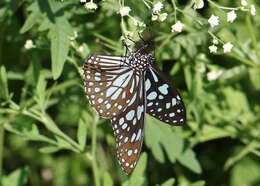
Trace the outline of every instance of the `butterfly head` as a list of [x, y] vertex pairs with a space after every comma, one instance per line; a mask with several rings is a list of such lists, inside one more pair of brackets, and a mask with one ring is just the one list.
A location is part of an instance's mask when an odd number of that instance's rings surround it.
[[137, 70], [144, 71], [148, 68], [149, 68], [152, 63], [153, 63], [154, 59], [153, 55], [151, 54], [142, 54], [139, 52], [135, 53], [131, 53], [131, 55], [129, 57], [130, 66], [133, 68], [135, 68]]

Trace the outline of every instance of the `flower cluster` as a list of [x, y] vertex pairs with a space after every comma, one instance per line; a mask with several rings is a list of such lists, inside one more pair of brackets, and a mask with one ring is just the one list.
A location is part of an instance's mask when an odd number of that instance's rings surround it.
[[94, 3], [93, 0], [92, 0], [89, 2], [88, 2], [85, 0], [80, 0], [80, 3], [84, 3], [84, 7], [89, 10], [96, 10], [98, 8], [97, 4]]
[[178, 21], [173, 25], [171, 27], [171, 32], [182, 32], [182, 30], [184, 26], [184, 24], [179, 21]]
[[[239, 10], [246, 11], [250, 11], [250, 14], [253, 16], [257, 15], [256, 14], [256, 10], [254, 4], [249, 5], [247, 1], [248, 0], [241, 0], [241, 6], [243, 7], [233, 8], [228, 8], [229, 10], [231, 9], [231, 11], [227, 12], [226, 14], [226, 18], [227, 22], [232, 23], [236, 20], [237, 16], [236, 11]], [[208, 20], [209, 25], [210, 23], [211, 28], [213, 28], [219, 25], [219, 17], [213, 14], [212, 14]], [[223, 45], [223, 49], [224, 53], [231, 52], [233, 46], [231, 42], [228, 42]], [[213, 45], [209, 46], [209, 49], [211, 53], [217, 53], [217, 49], [218, 49], [216, 45], [218, 44], [214, 43], [214, 38], [213, 40]], [[220, 8], [225, 9], [225, 7], [217, 7]]]
[[162, 13], [161, 10], [161, 8], [162, 10], [164, 5], [160, 2], [156, 2], [158, 3], [154, 4], [153, 8], [152, 12], [153, 10], [152, 17], [152, 21], [154, 21], [158, 20], [162, 22], [166, 20], [168, 15], [167, 13]]
[[[225, 43], [223, 46], [222, 45], [224, 53], [232, 52], [231, 51], [233, 47], [233, 44], [230, 42]], [[217, 53], [217, 48], [218, 50], [217, 46], [218, 42], [216, 43], [215, 41], [215, 44], [213, 39], [213, 45], [209, 46], [209, 49], [210, 53]]]
[[131, 12], [131, 8], [127, 6], [121, 6], [118, 12], [122, 17], [127, 16], [132, 20], [134, 25], [137, 26], [142, 27], [146, 27], [146, 24], [138, 19], [139, 18], [132, 17], [129, 13]]

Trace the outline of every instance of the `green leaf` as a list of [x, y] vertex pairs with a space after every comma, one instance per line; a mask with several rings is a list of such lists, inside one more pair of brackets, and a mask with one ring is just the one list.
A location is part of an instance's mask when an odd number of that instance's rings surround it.
[[54, 80], [58, 79], [61, 74], [63, 70], [64, 64], [66, 60], [69, 50], [69, 46], [70, 42], [69, 37], [72, 36], [72, 30], [71, 26], [65, 17], [58, 17], [56, 20], [55, 25], [52, 26], [50, 31], [51, 39], [51, 50], [52, 68], [52, 72]]
[[259, 159], [252, 158], [248, 156], [244, 158], [236, 164], [234, 166], [231, 171], [231, 173], [230, 186], [246, 185], [250, 186], [251, 185], [259, 185], [259, 178], [260, 172]]
[[200, 142], [204, 142], [220, 138], [229, 137], [231, 135], [230, 132], [227, 131], [222, 129], [223, 128], [219, 128], [212, 126], [208, 125], [204, 125], [202, 129], [202, 132], [200, 136]]
[[31, 9], [32, 11], [33, 12], [29, 15], [24, 24], [20, 30], [21, 35], [22, 34], [26, 32], [32, 28], [37, 22], [40, 17], [41, 17], [41, 13], [38, 8], [38, 4], [39, 3], [35, 2], [27, 9]]
[[171, 178], [169, 179], [162, 184], [160, 185], [163, 186], [173, 186], [173, 185], [175, 181], [175, 179], [173, 178]]
[[45, 146], [47, 147], [43, 147], [38, 150], [42, 153], [50, 154], [48, 153], [54, 153], [60, 150], [61, 150], [61, 148], [56, 146]]
[[247, 112], [251, 109], [249, 109], [249, 104], [246, 95], [242, 92], [238, 90], [233, 89], [230, 87], [226, 87], [228, 88], [223, 88], [222, 90], [226, 98], [227, 103], [230, 109], [237, 111], [239, 113], [245, 111], [243, 112]]
[[259, 91], [260, 89], [260, 70], [256, 68], [249, 68], [249, 74], [250, 80], [255, 89]]
[[141, 155], [136, 167], [133, 172], [130, 176], [130, 177], [127, 181], [123, 183], [123, 186], [137, 186], [142, 185], [144, 184], [146, 179], [145, 175], [145, 171], [147, 163], [147, 155], [144, 151], [144, 153], [141, 154], [143, 155]]
[[8, 85], [7, 77], [6, 72], [6, 70], [4, 66], [1, 66], [0, 71], [0, 88], [1, 86], [0, 91], [0, 98], [7, 99], [9, 98]]
[[103, 182], [103, 186], [113, 186], [114, 185], [113, 180], [109, 173], [107, 172], [104, 173]]
[[30, 173], [29, 174], [29, 169], [26, 165], [25, 167], [17, 169], [11, 173], [7, 176], [4, 176], [2, 180], [0, 180], [1, 186], [22, 186], [26, 184], [27, 184], [29, 175]]
[[189, 186], [204, 186], [205, 185], [205, 181], [201, 180], [199, 181], [197, 181], [193, 183], [188, 185]]
[[44, 76], [41, 74], [38, 80], [36, 90], [37, 101], [40, 106], [43, 112], [45, 109], [45, 100], [46, 94], [45, 96], [46, 90], [45, 92], [47, 84], [47, 83]]
[[171, 126], [164, 123], [154, 118], [149, 116], [147, 119], [146, 131], [145, 133], [150, 135], [145, 135], [145, 142], [147, 146], [151, 149], [154, 156], [159, 162], [163, 163], [164, 161], [164, 155], [162, 147], [164, 148], [168, 157], [172, 163], [174, 163], [177, 157], [181, 155], [183, 150], [184, 143], [182, 138], [180, 137], [173, 131]]
[[201, 172], [201, 168], [199, 163], [195, 156], [195, 153], [190, 149], [186, 149], [184, 152], [184, 142], [182, 138], [174, 132], [173, 128], [169, 125], [167, 125], [164, 123], [156, 119], [151, 117], [147, 117], [146, 134], [150, 134], [149, 135], [145, 135], [145, 141], [147, 146], [151, 149], [154, 156], [159, 162], [164, 162], [163, 151], [161, 147], [163, 147], [170, 161], [173, 163], [177, 160], [184, 166], [188, 168], [196, 173], [200, 173]]
[[77, 137], [81, 150], [84, 150], [86, 144], [87, 134], [87, 125], [82, 118], [81, 120], [80, 118], [79, 122], [77, 134]]
[[194, 152], [190, 149], [187, 149], [182, 155], [177, 158], [180, 163], [194, 172], [200, 174], [202, 170], [201, 171], [201, 167], [198, 160], [197, 159]]

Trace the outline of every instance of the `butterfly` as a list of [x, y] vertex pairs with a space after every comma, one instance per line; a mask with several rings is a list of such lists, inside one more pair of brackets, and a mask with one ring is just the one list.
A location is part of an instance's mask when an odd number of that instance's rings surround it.
[[126, 174], [131, 174], [135, 167], [139, 158], [144, 139], [145, 121], [145, 117], [146, 113], [168, 124], [173, 125], [180, 126], [184, 124], [186, 120], [186, 113], [184, 104], [181, 97], [173, 85], [158, 68], [155, 64], [155, 57], [150, 53], [143, 53], [149, 44], [143, 44], [143, 46], [134, 52], [124, 56], [117, 56], [94, 54], [90, 56], [85, 62], [83, 66], [85, 92], [90, 104], [95, 110], [99, 116], [110, 119], [112, 123], [112, 127], [116, 138], [117, 154], [118, 161], [123, 170]]

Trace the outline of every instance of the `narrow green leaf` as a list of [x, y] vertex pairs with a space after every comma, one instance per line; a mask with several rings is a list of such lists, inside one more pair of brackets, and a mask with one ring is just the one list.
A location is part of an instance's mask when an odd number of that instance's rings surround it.
[[61, 148], [56, 146], [45, 146], [47, 147], [43, 147], [38, 150], [42, 153], [50, 154], [48, 153], [54, 153], [60, 150], [61, 150]]
[[199, 181], [197, 181], [191, 184], [188, 185], [190, 186], [203, 186], [207, 183], [205, 181], [201, 180]]
[[8, 99], [9, 95], [8, 88], [8, 83], [7, 79], [6, 70], [4, 66], [1, 66], [0, 73], [0, 88], [1, 86], [0, 91], [0, 98], [4, 99]]
[[72, 30], [71, 26], [65, 17], [60, 17], [56, 19], [55, 25], [53, 25], [50, 31], [51, 37], [51, 51], [52, 67], [52, 71], [54, 80], [58, 79], [61, 74], [63, 70], [64, 64], [66, 60], [69, 50], [69, 45], [70, 41], [69, 38], [72, 34]]
[[57, 135], [55, 135], [56, 141], [57, 139], [57, 146], [58, 144], [59, 148], [68, 149], [70, 149], [74, 147], [69, 143], [71, 142], [69, 142], [65, 139], [64, 138]]
[[109, 173], [107, 172], [104, 173], [103, 182], [103, 186], [113, 186], [114, 185], [113, 180]]
[[200, 136], [200, 142], [204, 142], [220, 138], [222, 138], [226, 137], [231, 136], [231, 133], [227, 131], [220, 128], [214, 127], [215, 126], [206, 125], [204, 126], [203, 126], [201, 135]]
[[26, 32], [32, 28], [37, 22], [41, 15], [41, 13], [38, 8], [38, 4], [39, 3], [35, 2], [33, 3], [32, 3], [30, 7], [28, 9], [32, 10], [32, 13], [29, 15], [24, 24], [20, 30], [21, 35], [22, 34]]
[[175, 181], [175, 179], [173, 178], [171, 178], [169, 179], [162, 184], [160, 185], [163, 186], [173, 186], [173, 185]]
[[260, 90], [260, 70], [256, 68], [250, 68], [249, 70], [249, 74], [250, 80], [252, 84], [256, 90]]
[[77, 137], [81, 150], [84, 150], [86, 144], [87, 134], [87, 124], [83, 121], [85, 120], [80, 119], [79, 122], [77, 134]]
[[37, 101], [40, 106], [42, 110], [45, 110], [45, 96], [46, 98], [45, 92], [47, 84], [47, 83], [44, 76], [41, 74], [38, 80], [36, 90]]

